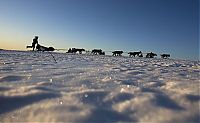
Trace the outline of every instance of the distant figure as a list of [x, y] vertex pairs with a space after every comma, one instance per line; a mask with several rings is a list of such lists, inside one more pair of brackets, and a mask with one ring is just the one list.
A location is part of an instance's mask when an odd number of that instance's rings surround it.
[[124, 51], [113, 51], [112, 54], [113, 52], [113, 56], [121, 56], [123, 52]]
[[93, 49], [91, 53], [95, 55], [105, 55], [105, 51], [104, 53], [101, 49]]
[[152, 53], [147, 53], [146, 58], [155, 58], [153, 57], [158, 55], [157, 54], [150, 52]]
[[32, 45], [33, 51], [34, 51], [36, 43], [38, 46], [38, 36], [35, 36], [35, 39], [34, 37]]
[[71, 50], [71, 48], [65, 53], [75, 53], [79, 52], [79, 54], [82, 54], [83, 50], [84, 51], [86, 50], [82, 48], [83, 49], [76, 48], [72, 48]]
[[134, 56], [135, 57], [136, 56], [141, 57], [142, 56], [143, 58], [141, 50], [140, 52], [130, 52], [128, 53], [130, 57]]
[[168, 58], [170, 57], [170, 54], [161, 54], [161, 58], [165, 58], [163, 59]]

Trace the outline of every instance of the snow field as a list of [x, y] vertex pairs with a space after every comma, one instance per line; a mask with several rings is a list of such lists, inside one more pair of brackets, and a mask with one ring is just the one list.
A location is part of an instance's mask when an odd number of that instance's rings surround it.
[[48, 52], [10, 51], [0, 51], [0, 122], [87, 122], [188, 122], [198, 122], [200, 117], [199, 112], [200, 101], [199, 88], [199, 82], [200, 62], [196, 61], [192, 61], [168, 59], [156, 59], [120, 57], [107, 56], [81, 55], [77, 55], [61, 53], [52, 53], [56, 60], [57, 64]]

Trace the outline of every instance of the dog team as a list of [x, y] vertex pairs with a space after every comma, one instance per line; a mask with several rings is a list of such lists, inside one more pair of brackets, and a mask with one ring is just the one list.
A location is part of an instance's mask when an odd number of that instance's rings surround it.
[[[48, 47], [42, 46], [38, 43], [38, 36], [35, 36], [34, 38], [31, 46], [27, 46], [26, 48], [33, 48], [33, 52], [36, 48], [37, 50], [38, 51], [52, 51], [56, 50], [52, 47]], [[82, 48], [83, 49], [77, 48], [69, 48], [69, 50], [65, 53], [75, 53], [79, 52], [79, 54], [82, 54], [83, 51], [87, 51], [86, 50]], [[128, 52], [129, 56], [132, 57], [143, 57], [143, 53], [140, 51], [138, 52]], [[105, 55], [105, 51], [104, 53], [101, 49], [93, 49], [91, 52], [92, 54], [97, 55]], [[113, 56], [122, 56], [122, 53], [125, 53], [122, 51], [114, 51], [112, 52]], [[157, 56], [157, 54], [150, 52], [151, 53], [146, 53], [146, 58], [155, 58], [153, 57]], [[161, 54], [161, 56], [160, 54], [161, 58], [169, 58], [170, 56], [170, 54]]]

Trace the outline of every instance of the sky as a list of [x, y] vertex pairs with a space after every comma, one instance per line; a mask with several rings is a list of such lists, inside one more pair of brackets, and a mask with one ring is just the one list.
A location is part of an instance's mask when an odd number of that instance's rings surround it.
[[52, 46], [59, 49], [62, 48], [67, 49], [71, 47], [84, 48], [88, 50], [91, 50], [95, 48], [100, 48], [105, 51], [122, 50], [126, 52], [132, 51], [153, 52], [160, 54], [165, 53], [170, 53], [172, 58], [194, 60], [199, 60], [199, 0], [0, 0], [0, 48], [4, 49], [27, 50], [26, 46], [31, 44], [35, 35], [39, 36], [39, 43], [47, 47]]

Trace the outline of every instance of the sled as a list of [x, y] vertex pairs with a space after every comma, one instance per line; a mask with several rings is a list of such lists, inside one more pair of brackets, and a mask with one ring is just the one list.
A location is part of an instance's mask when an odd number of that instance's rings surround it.
[[26, 48], [34, 48], [31, 46], [26, 46]]
[[[39, 44], [36, 46], [37, 51], [44, 51], [42, 52], [47, 51], [52, 51], [56, 50], [52, 47], [46, 47]], [[34, 48], [31, 46], [26, 46], [26, 48]]]
[[38, 44], [36, 47], [37, 51], [44, 51], [42, 52], [47, 51], [52, 51], [56, 50], [52, 47], [46, 47]]

